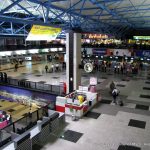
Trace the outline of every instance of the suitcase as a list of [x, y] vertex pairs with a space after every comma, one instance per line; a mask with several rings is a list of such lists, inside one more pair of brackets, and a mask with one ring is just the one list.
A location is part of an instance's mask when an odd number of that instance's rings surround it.
[[118, 99], [118, 103], [116, 103], [120, 106], [124, 106], [124, 105], [123, 101], [119, 98]]
[[120, 101], [119, 104], [119, 106], [124, 106], [124, 105], [123, 101]]

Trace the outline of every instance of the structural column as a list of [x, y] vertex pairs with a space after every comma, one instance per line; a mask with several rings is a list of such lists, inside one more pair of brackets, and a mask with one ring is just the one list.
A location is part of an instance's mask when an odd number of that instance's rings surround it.
[[79, 64], [81, 64], [81, 35], [80, 33], [76, 33], [72, 31], [70, 31], [66, 33], [66, 56], [67, 58], [66, 63], [66, 67], [67, 83], [67, 93], [69, 93], [73, 91], [74, 90], [78, 89], [78, 87], [81, 83], [81, 70], [79, 68]]

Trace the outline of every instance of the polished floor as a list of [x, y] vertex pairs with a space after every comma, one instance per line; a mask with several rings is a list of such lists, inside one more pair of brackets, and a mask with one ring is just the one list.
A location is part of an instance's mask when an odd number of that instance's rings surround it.
[[[97, 91], [102, 95], [102, 101], [97, 104], [91, 111], [92, 113], [89, 115], [85, 116], [77, 121], [72, 121], [71, 117], [67, 116], [66, 119], [66, 125], [63, 131], [57, 133], [52, 135], [47, 139], [46, 143], [40, 143], [33, 148], [36, 150], [40, 149], [45, 150], [63, 150], [61, 149], [82, 150], [84, 149], [89, 150], [124, 150], [125, 145], [128, 145], [125, 150], [150, 150], [150, 98], [150, 82], [149, 78], [150, 74], [149, 70], [144, 70], [140, 71], [138, 75], [132, 75], [128, 76], [119, 74], [114, 74], [113, 72], [101, 73], [103, 72], [98, 72], [90, 74], [83, 72], [82, 77], [82, 85], [88, 85], [90, 76], [96, 76], [98, 79]], [[23, 66], [19, 68], [15, 73], [13, 69], [5, 70], [9, 77], [10, 76], [16, 78], [25, 78], [29, 80], [37, 82], [40, 81], [45, 81], [51, 84], [59, 84], [59, 82], [64, 81], [66, 76], [65, 71], [61, 71], [56, 73], [45, 73], [44, 67], [46, 63], [40, 63], [32, 65], [31, 63], [27, 63]], [[120, 91], [119, 101], [120, 100], [124, 101], [124, 106], [115, 105], [111, 103], [112, 97], [109, 91], [109, 85], [112, 80], [114, 81]], [[34, 75], [42, 75], [39, 77]], [[52, 78], [54, 77], [59, 77], [56, 79]]]

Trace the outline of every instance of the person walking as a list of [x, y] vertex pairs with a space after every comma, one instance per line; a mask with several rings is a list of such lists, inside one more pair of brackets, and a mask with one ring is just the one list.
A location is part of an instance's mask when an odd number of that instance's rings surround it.
[[112, 94], [112, 90], [113, 91], [115, 87], [115, 83], [112, 81], [110, 85], [110, 88]]
[[113, 99], [113, 103], [117, 104], [117, 100], [116, 100], [119, 94], [119, 90], [115, 87], [113, 91], [112, 92]]

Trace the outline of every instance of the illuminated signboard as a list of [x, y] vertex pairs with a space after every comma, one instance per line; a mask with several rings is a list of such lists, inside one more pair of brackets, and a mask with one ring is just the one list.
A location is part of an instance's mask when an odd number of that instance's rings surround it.
[[25, 60], [31, 61], [33, 59], [30, 57], [25, 57]]
[[38, 41], [45, 40], [43, 41], [51, 40], [55, 40], [58, 35], [61, 31], [61, 28], [56, 28], [47, 26], [33, 25], [31, 29], [29, 34], [28, 35], [27, 39], [25, 40], [30, 41]]
[[141, 39], [146, 40], [150, 40], [150, 36], [133, 36], [133, 39], [140, 40]]
[[83, 34], [83, 37], [89, 39], [107, 39], [108, 37], [108, 35], [104, 34]]

